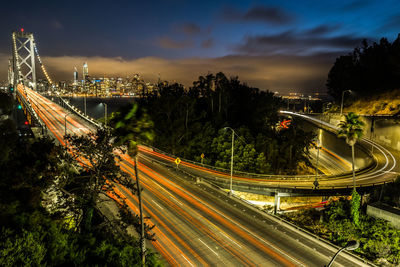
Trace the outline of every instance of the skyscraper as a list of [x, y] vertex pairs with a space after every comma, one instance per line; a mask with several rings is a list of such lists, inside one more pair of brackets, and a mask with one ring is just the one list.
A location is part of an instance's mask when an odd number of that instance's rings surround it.
[[85, 82], [88, 77], [88, 66], [87, 62], [84, 62], [83, 67], [83, 77], [82, 77]]
[[76, 67], [74, 67], [73, 79], [74, 79], [73, 85], [77, 85], [78, 83], [78, 71]]

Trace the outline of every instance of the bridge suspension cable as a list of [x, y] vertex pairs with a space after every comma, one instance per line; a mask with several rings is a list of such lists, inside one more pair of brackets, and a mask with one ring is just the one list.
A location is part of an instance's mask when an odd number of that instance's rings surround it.
[[38, 51], [37, 46], [35, 41], [33, 41], [35, 53], [36, 53], [40, 66], [42, 70], [46, 77], [46, 78], [50, 85], [53, 85], [53, 83], [50, 77], [47, 72], [45, 67], [41, 59]]

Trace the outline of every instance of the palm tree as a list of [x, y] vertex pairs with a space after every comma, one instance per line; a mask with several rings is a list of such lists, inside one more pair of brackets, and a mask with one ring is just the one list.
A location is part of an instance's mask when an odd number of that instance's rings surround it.
[[135, 102], [132, 106], [127, 106], [118, 112], [114, 113], [110, 123], [114, 127], [115, 145], [126, 145], [128, 149], [128, 155], [134, 158], [135, 165], [134, 168], [135, 173], [140, 217], [140, 232], [141, 256], [142, 266], [145, 266], [145, 229], [143, 213], [143, 208], [141, 194], [140, 181], [137, 168], [138, 162], [137, 158], [138, 154], [138, 143], [152, 140], [154, 135], [153, 130], [153, 123], [145, 111], [139, 108]]
[[363, 127], [365, 124], [364, 122], [360, 120], [359, 115], [356, 114], [352, 112], [350, 112], [345, 116], [345, 120], [340, 122], [338, 126], [340, 129], [338, 133], [338, 137], [342, 137], [346, 138], [346, 142], [350, 147], [351, 145], [352, 153], [352, 162], [353, 184], [353, 190], [356, 190], [355, 172], [354, 163], [355, 158], [354, 153], [354, 146], [358, 140], [362, 137], [363, 133]]
[[351, 214], [353, 221], [356, 226], [359, 226], [359, 217], [360, 197], [356, 190], [355, 172], [354, 163], [354, 145], [356, 144], [357, 140], [361, 138], [363, 134], [363, 130], [364, 122], [359, 119], [359, 116], [352, 112], [350, 112], [345, 116], [345, 120], [340, 122], [338, 126], [340, 129], [338, 133], [338, 137], [346, 137], [346, 143], [351, 146], [352, 152], [352, 163], [353, 183], [353, 187], [351, 207]]

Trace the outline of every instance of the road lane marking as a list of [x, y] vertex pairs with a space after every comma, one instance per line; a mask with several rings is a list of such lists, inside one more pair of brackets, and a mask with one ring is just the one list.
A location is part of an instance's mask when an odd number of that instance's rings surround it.
[[157, 203], [153, 200], [151, 201], [159, 207], [159, 208], [163, 210], [163, 208]]
[[241, 248], [243, 247], [241, 246], [236, 242], [232, 239], [226, 234], [223, 232], [220, 233], [222, 234], [231, 241]]
[[182, 254], [181, 256], [192, 266], [194, 267], [194, 265]]
[[218, 253], [217, 253], [204, 242], [200, 239], [197, 239], [209, 249], [218, 257], [219, 257]]

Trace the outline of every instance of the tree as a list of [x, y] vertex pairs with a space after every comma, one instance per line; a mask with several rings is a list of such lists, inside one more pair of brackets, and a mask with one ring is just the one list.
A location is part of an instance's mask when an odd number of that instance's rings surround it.
[[360, 46], [354, 49], [352, 53], [338, 57], [328, 74], [327, 84], [328, 93], [336, 99], [336, 101], [340, 101], [341, 93], [345, 90], [351, 90], [361, 96], [369, 96], [378, 94], [387, 91], [400, 88], [400, 35], [391, 43], [385, 38], [381, 38], [380, 42], [375, 42], [370, 45], [364, 39]]
[[[62, 189], [75, 199], [74, 204], [86, 203], [93, 189], [87, 187], [102, 188], [88, 181], [95, 180], [94, 169], [99, 169], [111, 177], [110, 170], [105, 169], [107, 165], [117, 168], [112, 160], [114, 157], [110, 135], [105, 133], [92, 136], [79, 142], [74, 146], [91, 147], [83, 152], [87, 154], [93, 153], [108, 154], [103, 156], [93, 155], [88, 156], [96, 166], [91, 170], [90, 160], [84, 161], [80, 158], [86, 169], [79, 167], [71, 173], [70, 170], [76, 168], [75, 160], [71, 157], [63, 157], [65, 150], [61, 147], [54, 144], [53, 140], [46, 138], [32, 140], [23, 138], [18, 139], [17, 133], [6, 127], [0, 127], [1, 145], [6, 144], [9, 148], [7, 157], [2, 157], [0, 161], [0, 266], [111, 266], [140, 266], [140, 248], [135, 239], [118, 235], [105, 218], [93, 213], [92, 227], [83, 228], [85, 220], [82, 220], [82, 229], [71, 228], [64, 211], [52, 210], [50, 215], [44, 200], [49, 200], [52, 204], [61, 202], [58, 191], [54, 189], [54, 184], [65, 185]], [[155, 254], [150, 251], [146, 254], [149, 267], [162, 265]], [[66, 207], [67, 211], [73, 211], [75, 207]], [[74, 151], [74, 157], [80, 152]], [[82, 214], [81, 208], [76, 214]], [[96, 165], [101, 162], [104, 166]]]
[[[153, 143], [155, 147], [180, 157], [201, 162], [200, 154], [205, 153], [204, 163], [222, 166], [229, 165], [230, 159], [229, 151], [222, 152], [225, 139], [220, 137], [218, 131], [228, 125], [239, 130], [238, 135], [245, 137], [247, 145], [235, 143], [235, 170], [239, 170], [263, 173], [273, 172], [282, 173], [295, 173], [300, 162], [304, 162], [309, 165], [308, 149], [312, 140], [312, 135], [297, 128], [294, 124], [285, 131], [276, 131], [276, 125], [280, 120], [279, 108], [283, 105], [282, 100], [271, 92], [253, 88], [239, 81], [238, 77], [228, 78], [222, 72], [212, 75], [201, 76], [194, 82], [192, 87], [186, 88], [179, 84], [162, 84], [150, 95], [138, 100], [141, 106], [146, 108], [154, 124], [155, 137]], [[246, 129], [242, 134], [239, 129]], [[230, 142], [225, 146], [230, 149]]]
[[77, 136], [66, 135], [65, 139], [69, 146], [68, 148], [73, 158], [82, 166], [83, 170], [80, 174], [60, 182], [64, 186], [63, 191], [67, 193], [67, 197], [72, 196], [74, 202], [82, 212], [82, 215], [78, 215], [77, 221], [82, 231], [91, 231], [92, 219], [94, 211], [99, 203], [100, 198], [100, 194], [108, 196], [107, 192], [112, 192], [115, 183], [120, 184], [131, 190], [135, 189], [128, 174], [124, 173], [116, 163], [116, 158], [120, 160], [119, 156], [114, 153], [115, 147], [112, 142], [112, 136], [110, 130], [106, 129], [99, 129], [96, 134], [89, 133], [88, 135]]
[[140, 182], [137, 168], [138, 162], [137, 158], [138, 156], [138, 143], [143, 142], [151, 141], [154, 135], [153, 130], [153, 123], [149, 118], [146, 112], [135, 103], [131, 106], [124, 107], [122, 110], [113, 114], [110, 124], [114, 127], [113, 133], [115, 137], [115, 143], [119, 145], [126, 145], [128, 149], [128, 155], [134, 158], [135, 163], [134, 168], [136, 180], [136, 185], [139, 205], [140, 221], [140, 231], [141, 239], [140, 237], [141, 251], [141, 262], [143, 267], [145, 264], [145, 255], [146, 251], [145, 244], [145, 229], [143, 209], [142, 203]]
[[338, 126], [340, 129], [338, 133], [338, 137], [342, 137], [346, 138], [346, 143], [351, 147], [352, 153], [352, 163], [353, 185], [353, 196], [352, 205], [353, 205], [352, 209], [353, 219], [355, 224], [358, 224], [358, 218], [359, 200], [357, 201], [359, 197], [356, 191], [355, 169], [354, 164], [355, 157], [354, 154], [354, 147], [357, 141], [361, 138], [363, 134], [363, 130], [364, 122], [360, 120], [359, 116], [352, 112], [350, 112], [345, 116], [345, 120], [340, 122]]
[[[237, 171], [241, 171], [255, 173], [268, 173], [270, 166], [267, 162], [264, 153], [257, 153], [255, 149], [253, 144], [246, 143], [244, 138], [241, 136], [249, 129], [241, 128], [237, 131], [239, 137], [234, 142], [234, 169]], [[227, 169], [230, 169], [231, 153], [232, 146], [231, 139], [231, 133], [223, 129], [219, 129], [218, 136], [214, 138], [209, 148], [209, 156], [213, 162], [212, 162], [215, 166]]]
[[0, 92], [0, 133], [2, 134], [2, 138], [0, 138], [0, 166], [5, 162], [7, 162], [17, 139], [16, 131], [16, 127], [15, 122], [11, 120], [10, 116], [12, 112], [15, 103], [14, 102], [11, 96], [5, 93]]

